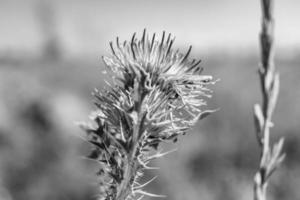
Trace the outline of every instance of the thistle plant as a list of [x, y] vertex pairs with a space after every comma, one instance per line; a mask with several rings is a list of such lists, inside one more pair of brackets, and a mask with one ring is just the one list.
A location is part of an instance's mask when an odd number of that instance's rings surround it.
[[254, 116], [257, 139], [261, 150], [260, 161], [260, 166], [254, 178], [254, 200], [267, 200], [266, 192], [269, 179], [272, 174], [284, 159], [285, 155], [282, 153], [283, 143], [282, 137], [271, 149], [270, 144], [270, 129], [273, 125], [271, 118], [275, 107], [279, 90], [279, 74], [275, 68], [274, 61], [274, 36], [273, 32], [274, 27], [273, 10], [273, 0], [261, 0], [262, 12], [262, 30], [260, 34], [261, 54], [261, 67], [259, 70], [259, 74], [263, 98], [262, 107], [258, 103], [254, 107]]
[[141, 39], [137, 39], [134, 34], [131, 40], [120, 43], [117, 36], [115, 44], [110, 41], [111, 55], [103, 58], [112, 80], [103, 91], [95, 90], [94, 94], [96, 109], [91, 116], [94, 123], [82, 125], [87, 134], [87, 140], [94, 146], [88, 158], [95, 160], [99, 166], [98, 174], [99, 192], [99, 200], [117, 200], [140, 199], [145, 196], [158, 197], [162, 196], [146, 192], [143, 188], [156, 178], [154, 178], [142, 184], [140, 179], [146, 169], [153, 169], [149, 165], [150, 161], [170, 153], [161, 151], [160, 143], [172, 141], [176, 142], [179, 135], [184, 134], [199, 120], [210, 114], [213, 110], [202, 109], [206, 104], [206, 99], [211, 97], [211, 90], [206, 87], [215, 83], [211, 76], [201, 75], [202, 69], [199, 65], [200, 61], [188, 59], [192, 48], [190, 47], [185, 55], [172, 48], [175, 39], [169, 34], [166, 38], [165, 31], [159, 40], [154, 33], [151, 39], [144, 29]]

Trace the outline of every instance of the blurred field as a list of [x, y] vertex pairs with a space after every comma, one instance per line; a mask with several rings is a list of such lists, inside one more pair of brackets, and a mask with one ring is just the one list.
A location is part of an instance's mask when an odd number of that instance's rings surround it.
[[[220, 80], [213, 88], [215, 94], [209, 102], [209, 108], [220, 108], [220, 110], [197, 124], [189, 134], [181, 137], [176, 145], [165, 145], [164, 150], [176, 147], [177, 151], [160, 160], [155, 161], [153, 165], [161, 167], [159, 171], [148, 171], [145, 179], [158, 175], [157, 180], [149, 185], [149, 191], [167, 195], [167, 200], [220, 200], [252, 200], [252, 180], [259, 163], [259, 153], [254, 130], [252, 111], [253, 104], [261, 101], [260, 87], [257, 72], [259, 57], [257, 39], [259, 16], [258, 3], [250, 5], [244, 16], [236, 10], [238, 6], [228, 6], [223, 9], [223, 4], [191, 1], [187, 4], [164, 2], [158, 9], [155, 3], [147, 3], [148, 9], [138, 2], [125, 4], [96, 2], [83, 4], [78, 1], [56, 1], [52, 4], [38, 4], [43, 1], [28, 1], [16, 5], [16, 1], [0, 1], [0, 32], [4, 34], [0, 36], [0, 200], [65, 200], [94, 199], [97, 191], [95, 174], [97, 165], [83, 158], [89, 150], [89, 145], [81, 139], [85, 134], [76, 126], [75, 121], [88, 121], [88, 116], [93, 107], [91, 93], [95, 87], [101, 89], [106, 77], [101, 73], [104, 67], [100, 57], [108, 53], [108, 42], [120, 32], [122, 40], [134, 31], [141, 31], [145, 27], [171, 32], [178, 38], [177, 46], [184, 52], [190, 43], [195, 47], [191, 57], [203, 59], [204, 74], [212, 75]], [[293, 21], [289, 22], [290, 28], [284, 31], [280, 29], [288, 18], [283, 15], [284, 11], [278, 8], [279, 25], [279, 42], [276, 54], [276, 64], [281, 74], [281, 87], [278, 103], [273, 119], [275, 126], [272, 130], [272, 141], [276, 141], [279, 137], [285, 136], [285, 150], [287, 157], [281, 169], [272, 177], [269, 189], [270, 200], [291, 200], [300, 199], [300, 133], [300, 109], [299, 105], [300, 97], [300, 59], [300, 41], [292, 30], [299, 30]], [[191, 14], [182, 14], [178, 22], [173, 10], [179, 13], [191, 9]], [[146, 15], [133, 22], [137, 17], [133, 11], [135, 8], [139, 16]], [[152, 9], [157, 9], [158, 16], [151, 16]], [[220, 16], [211, 13], [215, 9], [220, 12]], [[166, 20], [164, 24], [158, 23], [162, 17]], [[296, 6], [290, 14], [295, 15]], [[286, 8], [294, 7], [290, 3]], [[114, 8], [116, 12], [107, 12]], [[237, 14], [241, 19], [234, 18]]]
[[[92, 99], [90, 93], [94, 87], [102, 88], [104, 78], [101, 72], [103, 68], [102, 63], [96, 58], [94, 62], [74, 61], [46, 62], [38, 60], [29, 60], [21, 61], [17, 64], [13, 61], [2, 63], [0, 69], [1, 83], [0, 94], [1, 122], [0, 127], [1, 145], [1, 165], [2, 195], [9, 195], [13, 199], [93, 199], [94, 194], [93, 175], [95, 166], [80, 158], [86, 153], [88, 145], [81, 140], [79, 136], [84, 135], [73, 122], [87, 119], [89, 112], [92, 108]], [[149, 190], [168, 195], [168, 199], [232, 199], [252, 199], [252, 178], [258, 164], [258, 153], [252, 118], [252, 105], [259, 101], [258, 82], [256, 72], [258, 58], [255, 54], [239, 57], [223, 54], [211, 55], [204, 57], [203, 65], [207, 74], [211, 74], [221, 79], [214, 87], [215, 94], [209, 106], [213, 108], [221, 108], [218, 112], [198, 124], [189, 135], [181, 138], [177, 144], [178, 151], [161, 160], [157, 161], [154, 165], [161, 166], [161, 170], [154, 172], [149, 172], [149, 176], [159, 174], [158, 180], [152, 184]], [[299, 95], [297, 89], [299, 72], [297, 59], [287, 60], [278, 56], [277, 62], [281, 72], [281, 91], [277, 109], [274, 118], [276, 125], [272, 132], [273, 140], [281, 136], [286, 136], [286, 145], [287, 159], [282, 169], [273, 178], [269, 189], [273, 199], [297, 199], [299, 196], [297, 188], [300, 183], [299, 169], [299, 125], [298, 120], [299, 112], [297, 106]]]

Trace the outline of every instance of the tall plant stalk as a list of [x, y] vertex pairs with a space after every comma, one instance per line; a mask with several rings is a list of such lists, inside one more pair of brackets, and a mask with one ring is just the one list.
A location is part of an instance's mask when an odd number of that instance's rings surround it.
[[261, 0], [262, 14], [262, 27], [260, 35], [261, 61], [261, 65], [259, 69], [259, 74], [262, 93], [262, 105], [256, 104], [254, 107], [254, 116], [257, 139], [261, 150], [260, 159], [260, 164], [259, 169], [255, 175], [254, 180], [254, 200], [267, 200], [267, 188], [269, 179], [272, 174], [284, 159], [285, 155], [281, 153], [284, 141], [282, 137], [272, 148], [270, 142], [270, 129], [273, 125], [272, 121], [272, 117], [276, 104], [279, 91], [279, 74], [276, 69], [274, 63], [274, 22], [273, 13], [274, 9], [273, 0]]

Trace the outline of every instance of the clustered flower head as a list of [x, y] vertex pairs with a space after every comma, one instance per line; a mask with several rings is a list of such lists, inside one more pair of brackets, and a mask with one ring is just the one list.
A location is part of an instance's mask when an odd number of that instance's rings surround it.
[[144, 187], [153, 180], [143, 184], [139, 180], [145, 169], [151, 169], [148, 165], [151, 160], [166, 154], [158, 151], [159, 144], [168, 141], [176, 141], [178, 136], [187, 132], [198, 120], [203, 118], [213, 111], [202, 109], [206, 104], [205, 99], [211, 96], [211, 91], [206, 87], [214, 82], [211, 76], [201, 75], [202, 69], [199, 65], [200, 61], [189, 59], [191, 47], [183, 54], [172, 49], [174, 40], [169, 33], [167, 38], [164, 31], [162, 37], [158, 39], [155, 34], [150, 38], [144, 29], [141, 39], [137, 39], [134, 34], [131, 40], [120, 43], [117, 37], [115, 44], [110, 43], [112, 56], [102, 57], [108, 69], [113, 75], [113, 82], [107, 84], [107, 88], [103, 91], [95, 90], [94, 95], [96, 99], [95, 103], [98, 108], [91, 114], [95, 125], [81, 125], [86, 130], [88, 140], [94, 147], [89, 157], [99, 163], [98, 175], [100, 192], [99, 199], [110, 200], [121, 200], [142, 198], [144, 196], [160, 196], [143, 191]]

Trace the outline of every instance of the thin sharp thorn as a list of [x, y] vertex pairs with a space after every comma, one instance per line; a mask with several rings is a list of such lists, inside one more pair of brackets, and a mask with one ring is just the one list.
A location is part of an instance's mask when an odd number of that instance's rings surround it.
[[135, 39], [136, 33], [134, 33], [131, 40], [131, 43], [133, 43]]
[[149, 167], [151, 166], [144, 165], [144, 168], [148, 170], [157, 170], [161, 168], [158, 167]]
[[116, 37], [116, 43], [118, 48], [120, 48], [119, 41], [119, 37]]
[[167, 44], [169, 44], [171, 36], [171, 34], [169, 32], [168, 37], [166, 43]]
[[198, 69], [198, 73], [201, 74], [203, 72], [204, 68], [203, 67], [199, 67]]
[[150, 47], [150, 52], [152, 50], [154, 43], [156, 34], [154, 33], [152, 37], [152, 39]]
[[187, 59], [191, 51], [192, 47], [193, 46], [190, 46], [187, 52], [181, 62], [181, 64]]
[[141, 200], [145, 195], [141, 195], [137, 200]]
[[116, 55], [113, 47], [113, 43], [111, 42], [109, 42], [111, 50], [114, 55]]
[[154, 177], [145, 183], [142, 184], [136, 187], [133, 188], [135, 189], [140, 189], [144, 187], [149, 184], [157, 178], [157, 176]]
[[134, 42], [136, 33], [134, 33], [132, 37], [131, 44], [131, 50], [133, 55], [133, 59], [136, 60], [136, 58], [134, 48]]
[[155, 197], [164, 198], [167, 196], [163, 195], [159, 195], [151, 193], [141, 190], [137, 190], [136, 192], [135, 190], [135, 193], [139, 193], [139, 194], [151, 197]]
[[191, 63], [190, 64], [192, 67], [196, 61], [196, 59], [193, 59]]
[[159, 153], [152, 156], [148, 157], [147, 162], [156, 158], [158, 158], [162, 157], [166, 155], [174, 152], [178, 150], [177, 149], [173, 149], [171, 150], [163, 153]]
[[185, 72], [189, 72], [193, 70], [193, 73], [197, 73], [197, 71], [200, 75], [202, 73], [203, 69], [204, 68], [199, 66], [199, 67], [196, 66], [200, 63], [197, 63], [193, 65]]
[[142, 43], [144, 49], [145, 42], [146, 30], [146, 28], [144, 28], [142, 38]]
[[202, 62], [202, 60], [197, 61], [194, 65], [191, 66], [190, 70], [194, 69], [194, 68]]
[[161, 41], [160, 48], [162, 48], [164, 41], [165, 35], [165, 31], [163, 31], [162, 40]]
[[173, 44], [173, 41], [175, 40], [171, 40], [171, 41], [168, 48], [166, 55], [167, 56], [170, 52], [171, 48]]

